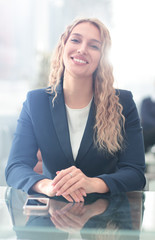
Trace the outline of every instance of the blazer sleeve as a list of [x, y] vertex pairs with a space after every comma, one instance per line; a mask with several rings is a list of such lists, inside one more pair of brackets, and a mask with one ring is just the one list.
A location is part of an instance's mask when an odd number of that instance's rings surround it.
[[29, 101], [29, 94], [28, 92], [27, 99], [24, 103], [23, 106], [18, 122], [12, 145], [5, 172], [6, 180], [8, 185], [18, 189], [21, 189], [26, 192], [29, 192], [29, 189], [38, 181], [42, 179], [47, 178], [46, 176], [38, 174], [37, 173], [33, 171], [33, 169], [37, 162], [37, 156], [38, 146], [34, 132], [33, 127], [30, 110]]
[[120, 97], [120, 101], [123, 106], [123, 114], [125, 117], [125, 146], [123, 150], [119, 152], [118, 157], [118, 162], [116, 172], [109, 174], [104, 174], [97, 177], [103, 179], [109, 188], [111, 193], [124, 192], [137, 190], [141, 190], [145, 187], [146, 182], [144, 174], [145, 168], [145, 161], [144, 148], [143, 139], [142, 128], [140, 124], [140, 121], [135, 103], [133, 100], [131, 92], [125, 90]]

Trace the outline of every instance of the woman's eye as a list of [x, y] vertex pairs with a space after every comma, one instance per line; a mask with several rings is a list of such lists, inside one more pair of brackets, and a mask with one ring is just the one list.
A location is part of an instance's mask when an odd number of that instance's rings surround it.
[[90, 47], [96, 50], [99, 50], [99, 47], [96, 45], [90, 45]]
[[71, 42], [77, 43], [81, 42], [77, 39], [71, 39]]

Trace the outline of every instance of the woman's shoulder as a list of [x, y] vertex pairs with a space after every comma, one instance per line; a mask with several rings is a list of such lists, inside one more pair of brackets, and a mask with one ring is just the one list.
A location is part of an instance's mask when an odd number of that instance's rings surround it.
[[26, 96], [27, 101], [36, 101], [48, 99], [51, 95], [50, 90], [49, 88], [40, 88], [42, 89], [37, 89], [31, 90], [27, 92], [27, 98]]
[[[52, 93], [51, 91], [51, 87], [45, 87], [47, 88], [43, 88], [31, 90], [27, 93], [27, 98], [46, 98], [53, 97], [55, 96], [55, 92]], [[62, 87], [60, 83], [57, 87], [56, 92], [57, 90], [57, 94], [61, 94], [62, 92]]]
[[27, 96], [29, 97], [42, 96], [43, 95], [48, 96], [50, 92], [49, 93], [50, 88], [42, 88], [40, 89], [35, 89], [28, 91]]
[[119, 102], [123, 107], [123, 113], [126, 114], [136, 107], [135, 101], [134, 101], [132, 92], [128, 90], [121, 89], [117, 89], [116, 91], [116, 95], [117, 94], [119, 98]]
[[124, 100], [130, 100], [128, 99], [133, 98], [133, 95], [131, 91], [122, 89], [116, 89], [116, 95], [119, 97], [120, 101], [122, 100], [126, 101]]
[[36, 108], [40, 108], [46, 106], [49, 101], [49, 99], [51, 95], [49, 91], [49, 88], [44, 88], [40, 89], [37, 89], [31, 90], [27, 92], [26, 101], [27, 104], [30, 108], [30, 106]]

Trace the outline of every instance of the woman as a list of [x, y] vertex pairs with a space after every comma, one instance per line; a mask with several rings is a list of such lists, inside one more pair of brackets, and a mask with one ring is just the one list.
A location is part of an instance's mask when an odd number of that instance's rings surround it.
[[[110, 35], [106, 27], [98, 19], [80, 19], [73, 22], [62, 35], [54, 54], [51, 66], [51, 71], [48, 89], [42, 89], [29, 92], [20, 115], [6, 170], [6, 178], [8, 185], [22, 189], [30, 194], [36, 192], [42, 193], [48, 196], [57, 196], [61, 195], [69, 201], [84, 201], [84, 197], [89, 193], [95, 192], [100, 193], [116, 193], [143, 189], [145, 185], [144, 168], [145, 170], [144, 152], [141, 127], [135, 104], [129, 91], [121, 90], [115, 90], [113, 86], [114, 78], [113, 80], [112, 68], [108, 60], [108, 53], [111, 43]], [[37, 162], [37, 150], [40, 149], [43, 161], [43, 175], [39, 175], [32, 170]]]

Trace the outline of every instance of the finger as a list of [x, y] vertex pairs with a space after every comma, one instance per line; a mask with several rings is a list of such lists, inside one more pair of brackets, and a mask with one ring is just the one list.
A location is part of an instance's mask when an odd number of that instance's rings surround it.
[[[56, 196], [62, 195], [65, 192], [70, 189], [70, 187], [74, 185], [74, 189], [73, 187], [72, 190], [72, 192], [80, 188], [81, 188], [81, 192], [83, 196], [86, 196], [86, 192], [84, 188], [83, 187], [85, 183], [85, 181], [84, 181], [86, 177], [81, 171], [82, 170], [80, 170], [76, 168], [77, 169], [72, 170], [72, 172], [70, 172], [66, 175], [55, 185], [53, 189], [56, 193]], [[76, 183], [78, 182], [82, 183], [80, 187], [80, 185], [75, 185], [75, 183]], [[69, 193], [70, 195], [71, 191], [69, 191]]]
[[[72, 172], [70, 172], [66, 175], [63, 175], [64, 169], [62, 172], [58, 173], [58, 175], [62, 175], [64, 177], [53, 187], [53, 191], [57, 192], [56, 193], [56, 196], [64, 195], [62, 194], [71, 188], [70, 187], [74, 185], [76, 186], [76, 188], [74, 187], [73, 189], [72, 187], [72, 192], [78, 189], [79, 187], [80, 189], [80, 185], [75, 185], [76, 184], [75, 183], [80, 181], [80, 183], [82, 179], [83, 180], [85, 175], [81, 172], [82, 171], [78, 169], [74, 167], [73, 169], [72, 167]], [[81, 194], [82, 196], [86, 196], [86, 192], [81, 186]], [[69, 191], [69, 193], [70, 195], [71, 191]], [[67, 192], [66, 195], [68, 195]]]
[[77, 191], [77, 190], [82, 188], [83, 186], [82, 182], [80, 179], [79, 181], [74, 183], [75, 184], [71, 184], [73, 185], [68, 188], [66, 188], [66, 189], [63, 193], [61, 189], [56, 193], [56, 196], [58, 196], [58, 194], [63, 195], [64, 195], [64, 196], [69, 194], [70, 195], [72, 194], [70, 193]]
[[83, 202], [84, 202], [84, 200], [82, 196], [81, 195], [80, 193], [79, 195], [79, 191], [74, 191], [76, 192], [72, 192], [70, 195], [74, 201], [79, 203], [80, 201]]
[[86, 192], [84, 188], [80, 188], [79, 191], [82, 193], [80, 194], [86, 197], [87, 196]]
[[80, 199], [80, 202], [84, 202], [84, 199], [82, 194], [80, 190], [81, 189], [77, 189], [75, 192], [76, 196]]
[[53, 189], [56, 193], [57, 191], [57, 196], [61, 195], [62, 193], [63, 192], [69, 188], [71, 186], [78, 180], [76, 175], [74, 178], [72, 174], [72, 176], [69, 174], [68, 174], [62, 178], [54, 187]]
[[62, 169], [64, 170], [58, 171], [56, 172], [57, 176], [53, 179], [52, 185], [57, 185], [55, 184], [61, 180], [59, 179], [61, 179], [65, 176], [70, 172], [75, 169], [77, 168], [73, 166], [66, 169]]
[[62, 195], [67, 201], [72, 202], [73, 202], [73, 200], [70, 195], [66, 195], [64, 196]]
[[69, 194], [71, 195], [64, 195], [66, 196], [62, 195], [67, 201], [71, 202], [75, 201], [76, 202], [84, 202], [84, 198], [83, 197], [80, 193], [79, 191], [74, 191], [76, 192]]
[[[83, 178], [83, 173], [82, 173], [79, 171], [76, 171], [72, 172], [72, 175], [68, 174], [55, 185], [53, 189], [56, 193], [56, 196], [60, 196], [61, 195], [65, 192], [71, 188], [71, 186], [75, 185], [75, 183], [81, 182]], [[72, 191], [68, 192], [70, 193], [76, 190], [81, 187], [82, 189], [82, 186], [78, 185], [76, 185], [76, 188], [72, 188]], [[85, 190], [84, 189], [82, 190], [83, 194], [82, 195], [86, 196], [86, 193], [84, 193]]]

